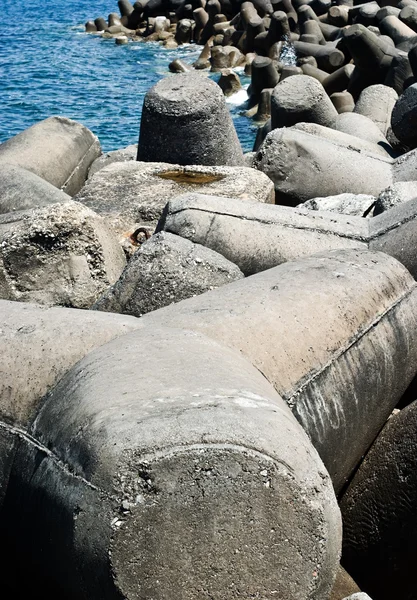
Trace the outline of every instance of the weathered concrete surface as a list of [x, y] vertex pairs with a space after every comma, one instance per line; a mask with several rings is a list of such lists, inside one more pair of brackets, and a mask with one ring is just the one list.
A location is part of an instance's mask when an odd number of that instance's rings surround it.
[[238, 166], [243, 164], [243, 153], [222, 92], [217, 84], [197, 73], [186, 73], [170, 78], [164, 78], [149, 90], [145, 96], [142, 113], [137, 160], [153, 162], [158, 161], [186, 165], [223, 165]]
[[402, 600], [413, 598], [415, 594], [414, 566], [416, 561], [417, 511], [417, 466], [416, 462], [417, 438], [417, 401], [411, 404], [390, 418], [362, 463], [342, 499], [341, 504], [344, 515], [344, 563], [359, 583], [371, 596], [383, 600], [394, 597]]
[[95, 310], [128, 314], [138, 317], [146, 313], [221, 286], [244, 277], [239, 268], [218, 253], [199, 244], [195, 244], [184, 238], [163, 231], [154, 235], [139, 248], [132, 256], [118, 281], [103, 294], [91, 308]]
[[348, 596], [352, 594], [360, 592], [360, 589], [352, 578], [345, 570], [343, 567], [339, 566], [335, 582], [329, 600], [344, 600]]
[[0, 297], [4, 299], [80, 308], [88, 308], [103, 293], [106, 288], [117, 280], [125, 265], [124, 255], [112, 231], [107, 228], [103, 219], [85, 206], [70, 199], [66, 202], [54, 204], [26, 211], [20, 211], [0, 216]]
[[114, 163], [103, 168], [92, 177], [76, 197], [76, 200], [84, 204], [105, 218], [107, 223], [112, 226], [119, 238], [123, 238], [137, 228], [144, 225], [154, 228], [167, 202], [176, 196], [191, 191], [228, 197], [257, 200], [261, 202], [274, 202], [274, 185], [267, 176], [254, 169], [246, 167], [219, 167], [189, 166], [185, 167], [164, 163], [130, 162]]
[[311, 122], [326, 126], [331, 126], [332, 122], [337, 118], [338, 114], [330, 99], [321, 83], [312, 77], [305, 75], [299, 75], [299, 76], [287, 78], [276, 85], [272, 93], [271, 102], [271, 120], [273, 129], [278, 128], [291, 126], [299, 122]]
[[396, 159], [393, 164], [392, 168], [393, 178], [393, 182], [398, 182], [417, 181], [417, 148], [403, 154]]
[[351, 148], [348, 139], [352, 137], [332, 129], [332, 135], [338, 134], [341, 138], [337, 142], [302, 131], [293, 127], [272, 130], [261, 145], [254, 159], [254, 166], [270, 177], [275, 184], [276, 202], [293, 206], [315, 197], [331, 196], [343, 193], [349, 193], [377, 195], [392, 183], [391, 166], [393, 160], [363, 151], [359, 152]]
[[0, 346], [0, 507], [6, 490], [10, 467], [17, 443], [34, 417], [43, 397], [75, 363], [92, 350], [114, 338], [139, 327], [139, 321], [131, 317], [63, 308], [48, 308], [33, 304], [12, 302], [0, 300], [1, 325]]
[[359, 249], [328, 252], [285, 264], [245, 279], [143, 316], [141, 320], [144, 326], [166, 325], [199, 331], [243, 353], [264, 375], [286, 401], [311, 438], [332, 478], [335, 489], [339, 491], [363, 454], [369, 446], [415, 374], [417, 361], [417, 284], [406, 269], [391, 256]]
[[95, 135], [88, 129], [75, 121], [62, 117], [55, 116], [45, 119], [6, 141], [0, 145], [0, 165], [4, 162], [24, 168], [34, 173], [71, 196], [75, 195], [83, 185], [87, 177], [88, 170], [91, 164], [101, 153], [100, 143]]
[[366, 220], [304, 209], [279, 206], [262, 205], [252, 202], [243, 202], [229, 197], [225, 203], [223, 198], [205, 196], [198, 194], [188, 194], [170, 201], [158, 228], [186, 238], [196, 243], [205, 245], [215, 251], [220, 253], [238, 266], [246, 276], [266, 270], [285, 262], [313, 254], [328, 249], [366, 247], [367, 227]]
[[226, 206], [223, 199], [192, 194], [188, 194], [170, 201], [158, 227], [206, 246], [222, 254], [241, 269], [247, 276], [273, 267], [287, 261], [310, 255], [328, 249], [364, 247], [390, 254], [403, 263], [417, 280], [417, 258], [415, 252], [417, 236], [417, 199], [411, 200], [370, 219], [327, 212], [280, 206], [261, 205], [257, 203], [228, 199]]
[[309, 200], [302, 204], [298, 205], [298, 208], [320, 211], [336, 212], [337, 213], [356, 216], [364, 216], [365, 213], [369, 213], [369, 216], [372, 216], [370, 209], [377, 199], [373, 196], [362, 194], [354, 194], [346, 193], [333, 196], [318, 198], [314, 198]]
[[[292, 128], [298, 130], [326, 139], [339, 145], [346, 146], [357, 152], [365, 152], [365, 154], [378, 155], [382, 155], [383, 158], [390, 160], [392, 156], [387, 156], [386, 150], [374, 142], [365, 139], [356, 135], [352, 135], [345, 132], [311, 123], [298, 123]], [[362, 115], [356, 115], [360, 118]]]
[[392, 148], [376, 123], [368, 117], [355, 112], [346, 112], [339, 115], [332, 124], [332, 127], [337, 130], [353, 136], [355, 136], [374, 144], [375, 152], [386, 157], [395, 158], [397, 155]]
[[125, 162], [132, 161], [136, 160], [137, 152], [137, 144], [134, 144], [118, 150], [109, 152], [98, 157], [91, 165], [88, 172], [88, 178], [90, 178], [98, 171], [104, 167], [115, 162]]
[[382, 84], [377, 84], [366, 87], [361, 93], [355, 105], [354, 112], [366, 116], [375, 122], [380, 129], [383, 135], [386, 136], [391, 123], [391, 116], [393, 108], [398, 97], [397, 92], [392, 88]]
[[338, 565], [341, 533], [339, 512], [330, 481], [319, 457], [286, 405], [258, 370], [243, 357], [199, 333], [158, 327], [146, 328], [113, 341], [84, 357], [54, 388], [18, 449], [2, 516], [2, 539], [10, 542], [10, 575], [17, 565], [12, 552], [15, 548], [31, 575], [26, 580], [32, 591], [42, 586], [43, 598], [91, 598], [136, 600], [145, 597], [194, 599], [202, 593], [215, 600], [235, 599], [237, 590], [245, 597], [275, 593], [284, 600], [311, 600], [329, 596]]
[[396, 102], [392, 111], [391, 120], [391, 127], [396, 137], [410, 148], [415, 148], [417, 145], [417, 139], [415, 131], [415, 125], [417, 117], [417, 85], [413, 84], [406, 89]]
[[70, 200], [70, 196], [59, 190], [54, 186], [38, 176], [29, 171], [18, 166], [2, 163], [0, 167], [0, 214], [33, 208], [59, 202], [65, 202]]
[[376, 201], [374, 212], [374, 217], [398, 205], [409, 201], [417, 197], [417, 179], [416, 181], [398, 182], [391, 185], [380, 193]]

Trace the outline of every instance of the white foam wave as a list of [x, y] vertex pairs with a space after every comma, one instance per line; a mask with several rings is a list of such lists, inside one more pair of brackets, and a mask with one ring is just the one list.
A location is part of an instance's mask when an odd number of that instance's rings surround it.
[[240, 105], [244, 103], [248, 100], [248, 95], [246, 89], [242, 89], [226, 99], [226, 103], [236, 105]]

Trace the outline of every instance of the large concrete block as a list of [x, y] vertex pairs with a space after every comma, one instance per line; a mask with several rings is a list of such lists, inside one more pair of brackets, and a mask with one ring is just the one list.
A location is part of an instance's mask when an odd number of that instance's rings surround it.
[[203, 197], [197, 194], [190, 194], [173, 200], [169, 203], [159, 228], [187, 238], [196, 243], [202, 244], [222, 254], [248, 275], [268, 269], [287, 261], [310, 255], [328, 249], [364, 247], [390, 254], [403, 263], [417, 280], [417, 260], [415, 250], [417, 239], [417, 199], [410, 200], [370, 219], [322, 211], [315, 211], [299, 208], [294, 209], [283, 206], [270, 206], [230, 199], [225, 207], [223, 199]]
[[167, 202], [176, 196], [191, 191], [228, 197], [246, 198], [266, 202], [274, 202], [274, 185], [267, 176], [257, 170], [245, 167], [216, 167], [190, 166], [186, 167], [164, 163], [155, 163], [131, 161], [122, 163], [114, 163], [103, 168], [92, 177], [76, 197], [77, 201], [84, 204], [105, 218], [107, 224], [111, 225], [121, 240], [141, 226], [154, 228]]
[[358, 113], [351, 112], [347, 112], [337, 116], [332, 125], [333, 128], [344, 133], [361, 138], [372, 143], [375, 148], [375, 153], [381, 154], [382, 156], [394, 158], [397, 156], [378, 126], [374, 121]]
[[398, 97], [397, 92], [392, 88], [382, 84], [376, 84], [365, 88], [360, 95], [358, 100], [355, 105], [354, 112], [366, 116], [375, 122], [380, 129], [383, 135], [386, 136], [391, 123], [391, 116], [393, 108]]
[[51, 117], [32, 126], [0, 145], [0, 164], [6, 162], [29, 170], [71, 196], [75, 195], [84, 184], [90, 165], [101, 153], [100, 143], [95, 135], [84, 126], [72, 120], [62, 117]]
[[137, 159], [141, 161], [154, 162], [158, 161], [186, 165], [243, 165], [243, 155], [237, 135], [223, 95], [218, 85], [212, 81], [196, 73], [186, 73], [163, 79], [150, 89], [145, 96], [141, 121]]
[[92, 350], [114, 338], [139, 327], [139, 321], [132, 317], [122, 316], [63, 308], [48, 308], [33, 304], [12, 302], [0, 300], [1, 327], [0, 346], [0, 507], [6, 490], [10, 468], [16, 447], [40, 406], [42, 398], [74, 364]]
[[286, 263], [253, 276], [145, 315], [141, 319], [143, 325], [153, 327], [161, 325], [198, 331], [242, 353], [259, 369], [286, 401], [309, 435], [331, 476], [336, 490], [340, 490], [364, 453], [370, 445], [415, 374], [417, 359], [417, 284], [407, 270], [391, 256], [358, 248], [324, 253], [300, 260]]
[[274, 88], [271, 99], [271, 120], [272, 128], [289, 127], [299, 122], [311, 122], [326, 126], [330, 126], [336, 118], [338, 114], [329, 97], [320, 82], [313, 78], [306, 75], [301, 75], [294, 77], [290, 77], [279, 83]]
[[18, 166], [2, 163], [0, 167], [0, 214], [23, 210], [46, 205], [70, 200], [70, 196], [61, 191], [38, 176], [29, 171]]
[[411, 148], [415, 148], [417, 145], [417, 139], [415, 131], [415, 124], [417, 117], [417, 84], [413, 84], [408, 87], [396, 102], [393, 108], [391, 118], [391, 124], [393, 132], [397, 138], [401, 142]]
[[92, 309], [133, 315], [138, 317], [146, 313], [179, 301], [205, 292], [244, 277], [239, 268], [218, 253], [204, 246], [196, 244], [179, 236], [164, 232], [160, 232], [148, 239], [132, 256], [118, 281], [103, 294], [92, 307]]
[[[358, 152], [350, 146], [349, 139], [353, 137], [338, 131], [340, 137], [338, 141], [311, 134], [293, 127], [272, 130], [265, 139], [254, 159], [254, 166], [269, 176], [275, 184], [276, 202], [293, 206], [315, 197], [331, 196], [343, 193], [349, 193], [377, 195], [392, 183], [391, 167], [392, 159], [364, 151]], [[337, 132], [332, 130], [334, 136]]]
[[352, 215], [361, 217], [367, 215], [371, 217], [372, 209], [376, 201], [375, 196], [366, 195], [350, 194], [346, 193], [333, 196], [311, 199], [300, 205], [297, 208], [320, 211], [333, 212], [341, 214]]
[[[28, 433], [18, 448], [2, 515], [2, 537], [10, 546], [9, 576], [23, 560], [29, 576], [20, 584], [42, 592], [42, 597], [85, 600], [95, 597], [104, 599], [173, 598], [193, 599], [202, 594], [217, 600], [236, 598], [236, 589], [244, 597], [267, 597], [273, 593], [284, 600], [310, 600], [329, 596], [338, 566], [341, 531], [339, 513], [330, 481], [319, 457], [286, 405], [258, 370], [237, 353], [200, 334], [168, 328], [151, 327], [119, 338], [90, 353], [68, 372], [49, 395]], [[12, 560], [15, 548], [20, 561]]]
[[88, 308], [103, 293], [106, 288], [117, 280], [125, 265], [124, 254], [114, 235], [100, 216], [81, 204], [70, 200], [66, 202], [53, 204], [30, 210], [0, 215], [0, 297], [4, 299], [80, 308]]
[[328, 249], [366, 247], [368, 228], [365, 219], [288, 207], [259, 205], [253, 202], [242, 202], [231, 198], [225, 203], [223, 198], [204, 196], [197, 194], [188, 194], [170, 201], [158, 228], [189, 239], [195, 243], [202, 244], [218, 252], [237, 265], [247, 276], [269, 269], [287, 261], [307, 256]]
[[341, 501], [341, 506], [344, 516], [344, 563], [363, 589], [367, 591], [372, 597], [387, 600], [394, 597], [400, 600], [412, 599], [415, 595], [414, 567], [416, 559], [417, 517], [417, 464], [416, 460], [417, 440], [417, 401], [411, 404], [390, 418], [362, 463]]
[[417, 181], [406, 181], [404, 182], [398, 182], [393, 184], [381, 192], [377, 199], [374, 210], [374, 215], [376, 216], [398, 205], [417, 198]]

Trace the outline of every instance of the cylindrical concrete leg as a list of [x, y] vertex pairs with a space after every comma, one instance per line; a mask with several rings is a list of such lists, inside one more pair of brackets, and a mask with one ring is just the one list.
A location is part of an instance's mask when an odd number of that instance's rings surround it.
[[417, 402], [414, 402], [389, 419], [356, 474], [343, 497], [341, 503], [344, 519], [344, 540], [343, 563], [359, 584], [376, 598], [386, 599], [394, 597], [403, 599], [414, 597], [415, 591], [414, 569], [417, 557], [415, 541], [417, 533], [416, 525], [417, 521], [417, 459]]
[[337, 116], [337, 112], [327, 95], [322, 85], [314, 78], [304, 75], [299, 76], [289, 78], [276, 86], [272, 94], [271, 109], [272, 128], [287, 127], [303, 121], [316, 123], [329, 126]]
[[349, 85], [350, 79], [354, 69], [354, 65], [349, 64], [342, 67], [331, 74], [321, 83], [329, 96], [334, 93], [337, 92], [345, 91]]
[[368, 117], [377, 124], [384, 136], [386, 136], [391, 123], [391, 119], [392, 111], [397, 100], [398, 96], [394, 89], [384, 85], [373, 85], [364, 89], [356, 103], [354, 111]]
[[243, 165], [243, 153], [221, 90], [217, 84], [197, 74], [180, 74], [174, 77], [163, 79], [146, 93], [142, 115], [137, 159], [149, 162], [166, 162], [184, 165], [188, 164], [217, 165]]
[[343, 92], [338, 92], [331, 94], [330, 98], [338, 113], [341, 114], [347, 112], [351, 112], [354, 110], [355, 104], [354, 100], [352, 96], [349, 92], [345, 91]]
[[251, 80], [251, 103], [253, 104], [258, 102], [262, 90], [268, 88], [274, 88], [279, 81], [280, 77], [272, 60], [265, 57], [258, 56], [252, 61]]
[[79, 123], [63, 117], [51, 117], [36, 124], [13, 137], [0, 145], [0, 164], [3, 162], [22, 167], [34, 173], [71, 196], [75, 195], [84, 185], [90, 165], [101, 153], [100, 143], [96, 136], [88, 129]]
[[345, 57], [341, 51], [332, 46], [325, 46], [307, 43], [299, 41], [294, 41], [294, 47], [298, 56], [315, 56], [319, 68], [329, 73], [334, 71], [343, 65], [345, 61]]
[[282, 600], [328, 598], [337, 572], [341, 540], [340, 514], [328, 474], [309, 439], [284, 402], [260, 372], [238, 353], [200, 333], [178, 329], [152, 327], [114, 341], [91, 353], [63, 378], [41, 411], [17, 454], [3, 513], [2, 542], [7, 534], [28, 567], [27, 585], [33, 591], [43, 575], [42, 598], [112, 599], [133, 600], [146, 597], [196, 599], [202, 591], [214, 600], [233, 600], [237, 587], [244, 597], [267, 596], [273, 589]]

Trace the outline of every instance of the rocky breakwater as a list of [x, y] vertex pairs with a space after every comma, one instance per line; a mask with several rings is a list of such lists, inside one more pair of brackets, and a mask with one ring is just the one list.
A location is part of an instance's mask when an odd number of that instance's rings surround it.
[[[128, 0], [120, 0], [119, 4], [120, 16], [113, 13], [107, 19], [99, 18], [86, 24], [87, 32], [97, 32], [106, 37], [115, 37], [118, 43], [127, 43], [128, 38], [158, 41], [171, 48], [183, 43], [195, 42], [204, 46], [199, 59], [191, 66], [175, 60], [170, 67], [174, 72], [182, 72], [192, 68], [222, 72], [221, 85], [227, 94], [237, 89], [236, 76], [228, 70], [241, 65], [252, 78], [249, 90], [249, 114], [261, 121], [268, 119], [271, 111], [271, 94], [275, 85], [291, 76], [305, 74], [322, 83], [326, 95], [338, 113], [355, 111], [368, 116], [364, 100], [355, 108], [362, 92], [372, 85], [383, 84], [393, 89], [393, 94], [401, 95], [415, 80], [417, 31], [417, 21], [413, 6], [403, 0], [396, 5], [379, 4], [374, 0], [360, 5], [348, 0], [333, 3], [328, 0], [258, 0], [254, 2], [236, 2], [213, 0], [141, 0], [132, 5]], [[389, 132], [390, 140], [398, 143], [395, 132]]]
[[[391, 88], [382, 84], [364, 90], [357, 103], [366, 113], [341, 119], [322, 84], [308, 74], [289, 76], [273, 87], [272, 130], [254, 156], [243, 156], [218, 86], [195, 73], [168, 78], [147, 93], [138, 146], [99, 157], [98, 141], [83, 126], [61, 118], [47, 119], [0, 146], [0, 533], [6, 556], [2, 563], [5, 583], [21, 597], [127, 600], [175, 597], [232, 600], [238, 596], [288, 600], [382, 600], [390, 595], [409, 600], [413, 577], [414, 513], [407, 500], [416, 494], [413, 448], [414, 407], [417, 366], [417, 236], [416, 149], [398, 155], [385, 136], [388, 125], [413, 114], [413, 95], [393, 101]], [[403, 519], [411, 527], [386, 527]], [[74, 172], [77, 187], [65, 187]], [[375, 92], [381, 101], [370, 109]], [[383, 569], [376, 558], [384, 551]]]

